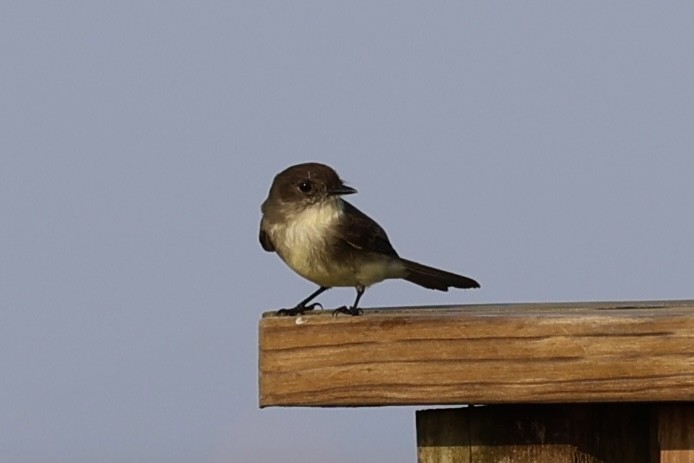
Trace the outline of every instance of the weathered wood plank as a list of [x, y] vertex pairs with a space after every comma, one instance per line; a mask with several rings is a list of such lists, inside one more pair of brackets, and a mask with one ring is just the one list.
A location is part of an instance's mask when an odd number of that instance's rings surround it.
[[657, 431], [660, 454], [660, 463], [694, 463], [694, 404], [672, 404], [659, 407], [657, 411]]
[[485, 305], [407, 309], [367, 310], [362, 317], [332, 317], [329, 311], [295, 317], [264, 316], [260, 322], [260, 406], [335, 406], [498, 403], [660, 401], [694, 401], [694, 301], [666, 301], [661, 302], [613, 302]]
[[425, 410], [417, 412], [417, 446], [419, 463], [492, 462], [572, 463], [656, 463], [652, 449], [653, 439], [651, 433], [651, 406], [643, 404], [540, 404], [528, 405], [500, 405], [466, 408]]

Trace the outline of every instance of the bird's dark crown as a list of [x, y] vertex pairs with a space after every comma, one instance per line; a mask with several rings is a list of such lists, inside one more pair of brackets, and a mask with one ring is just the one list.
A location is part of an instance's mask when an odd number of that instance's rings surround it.
[[357, 191], [345, 185], [338, 175], [335, 170], [324, 164], [311, 162], [291, 166], [276, 175], [270, 190], [268, 201], [275, 201], [283, 203], [310, 205], [325, 200], [328, 196], [353, 193]]

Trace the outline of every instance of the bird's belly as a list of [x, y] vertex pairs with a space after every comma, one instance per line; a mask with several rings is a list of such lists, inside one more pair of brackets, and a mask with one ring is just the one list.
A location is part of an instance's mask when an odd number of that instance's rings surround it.
[[277, 247], [276, 251], [285, 263], [299, 275], [321, 286], [331, 287], [336, 286], [355, 286], [357, 282], [353, 267], [342, 259], [337, 259], [330, 254], [332, 245], [328, 239], [329, 235], [325, 226], [321, 227], [322, 221], [306, 224], [300, 220], [296, 220], [289, 226], [278, 231]]
[[338, 260], [328, 259], [316, 252], [310, 253], [292, 252], [281, 255], [290, 268], [303, 277], [321, 286], [329, 287], [342, 286], [355, 286], [359, 284], [356, 273], [352, 267], [346, 263]]
[[385, 256], [372, 254], [367, 257], [357, 260], [358, 264], [355, 267], [356, 278], [361, 285], [367, 286], [391, 278], [401, 278], [405, 276], [405, 271], [404, 267], [398, 259], [394, 259], [389, 256]]
[[346, 259], [338, 259], [326, 256], [320, 253], [311, 253], [291, 252], [281, 257], [293, 270], [303, 277], [321, 286], [330, 287], [337, 287], [344, 286], [351, 287], [359, 285], [369, 286], [389, 278], [400, 278], [405, 276], [405, 269], [399, 260], [395, 260], [387, 256], [381, 256], [374, 254]]
[[273, 242], [279, 255], [286, 264], [301, 276], [321, 286], [329, 287], [342, 286], [368, 286], [388, 278], [404, 277], [406, 273], [403, 265], [398, 258], [355, 248], [346, 252], [338, 250], [340, 246], [350, 246], [346, 243], [340, 244], [333, 241], [331, 225], [331, 220], [316, 219], [317, 212], [312, 216], [302, 217], [280, 227], [271, 228], [270, 232], [274, 237]]

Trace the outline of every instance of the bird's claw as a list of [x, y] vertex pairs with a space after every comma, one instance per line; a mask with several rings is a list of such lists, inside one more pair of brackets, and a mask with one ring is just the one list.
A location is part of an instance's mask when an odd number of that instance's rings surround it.
[[354, 316], [358, 316], [363, 314], [363, 313], [362, 309], [353, 307], [342, 306], [334, 310], [332, 314], [333, 317], [337, 317], [340, 314], [344, 314]]
[[303, 315], [307, 311], [315, 310], [314, 309], [319, 306], [322, 311], [323, 307], [320, 303], [316, 302], [308, 305], [297, 305], [296, 307], [289, 309], [281, 309], [277, 311], [276, 315], [281, 316], [290, 316]]

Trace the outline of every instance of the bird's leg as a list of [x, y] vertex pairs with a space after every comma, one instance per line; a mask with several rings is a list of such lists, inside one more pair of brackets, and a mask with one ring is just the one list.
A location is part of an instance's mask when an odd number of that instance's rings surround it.
[[293, 316], [302, 314], [306, 311], [314, 310], [316, 306], [323, 308], [320, 303], [315, 303], [307, 305], [313, 299], [328, 289], [330, 288], [322, 286], [306, 298], [297, 304], [294, 308], [288, 309], [281, 309], [277, 311], [277, 315], [282, 315]]
[[356, 286], [357, 295], [353, 306], [351, 307], [343, 306], [334, 310], [333, 312], [333, 316], [336, 316], [341, 313], [356, 316], [363, 314], [363, 310], [358, 308], [358, 304], [361, 298], [365, 291], [365, 286], [361, 285]]

